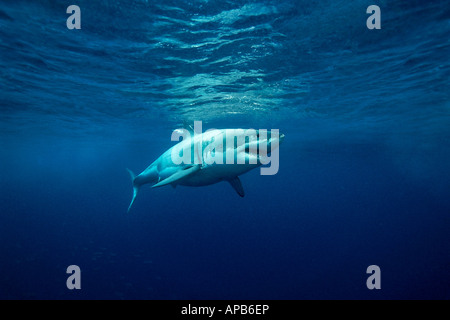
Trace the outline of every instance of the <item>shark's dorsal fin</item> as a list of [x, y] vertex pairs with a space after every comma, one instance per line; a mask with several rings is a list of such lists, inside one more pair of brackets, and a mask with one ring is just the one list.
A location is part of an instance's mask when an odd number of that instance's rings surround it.
[[201, 165], [194, 165], [189, 167], [188, 167], [176, 172], [167, 178], [163, 180], [152, 186], [152, 188], [159, 187], [169, 184], [175, 183], [175, 182], [188, 176], [196, 172], [201, 169]]
[[229, 180], [228, 181], [233, 188], [238, 194], [240, 197], [244, 197], [245, 193], [241, 182], [238, 176], [235, 177]]
[[188, 130], [191, 135], [194, 135], [194, 129], [193, 125], [189, 123], [189, 122], [185, 120], [184, 122], [183, 120], [183, 128], [187, 130]]

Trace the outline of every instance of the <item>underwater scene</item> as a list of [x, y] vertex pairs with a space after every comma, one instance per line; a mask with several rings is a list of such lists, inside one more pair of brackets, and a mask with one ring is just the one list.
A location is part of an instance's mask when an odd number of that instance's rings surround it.
[[263, 0], [248, 1], [218, 0], [77, 0], [72, 2], [57, 0], [2, 0], [0, 10], [0, 300], [32, 299], [265, 300], [354, 299], [450, 299], [450, 7], [448, 1], [326, 0], [321, 1]]

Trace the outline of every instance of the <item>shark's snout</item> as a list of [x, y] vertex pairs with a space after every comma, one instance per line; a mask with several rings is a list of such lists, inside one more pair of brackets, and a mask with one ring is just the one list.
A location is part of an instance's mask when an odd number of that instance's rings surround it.
[[269, 145], [273, 145], [271, 144], [277, 145], [281, 144], [283, 142], [285, 135], [282, 133], [278, 133], [280, 134], [274, 135], [276, 136], [272, 135], [271, 136], [269, 140]]

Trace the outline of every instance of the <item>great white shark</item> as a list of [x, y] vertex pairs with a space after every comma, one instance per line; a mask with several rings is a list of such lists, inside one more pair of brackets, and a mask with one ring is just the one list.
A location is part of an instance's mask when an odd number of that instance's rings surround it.
[[[131, 202], [128, 208], [129, 213], [142, 185], [152, 184], [152, 188], [170, 185], [174, 187], [178, 185], [189, 186], [204, 186], [213, 184], [223, 181], [228, 181], [239, 196], [244, 197], [244, 191], [239, 176], [257, 167], [271, 162], [272, 154], [276, 153], [276, 168], [270, 174], [275, 174], [278, 169], [278, 146], [284, 140], [284, 135], [275, 130], [233, 129], [209, 130], [203, 133], [197, 133], [183, 129], [177, 133], [184, 139], [166, 151], [142, 172], [136, 176], [131, 170], [127, 169], [131, 177], [133, 188], [133, 194]], [[262, 170], [269, 168], [262, 167], [260, 172], [264, 174]]]

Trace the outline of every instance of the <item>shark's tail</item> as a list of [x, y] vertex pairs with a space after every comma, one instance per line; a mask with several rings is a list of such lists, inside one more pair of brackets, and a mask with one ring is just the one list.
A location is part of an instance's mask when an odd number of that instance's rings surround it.
[[129, 172], [132, 182], [133, 186], [133, 196], [130, 204], [128, 208], [127, 212], [129, 212], [134, 202], [139, 191], [139, 185], [135, 184], [135, 179], [136, 175], [130, 170], [127, 167], [127, 171]]

